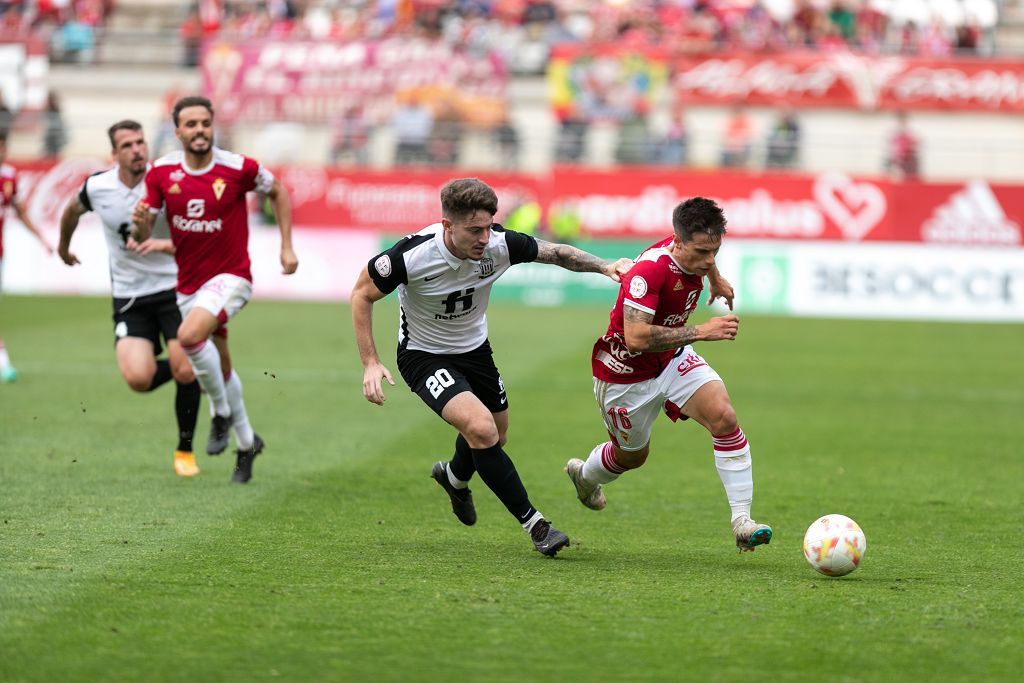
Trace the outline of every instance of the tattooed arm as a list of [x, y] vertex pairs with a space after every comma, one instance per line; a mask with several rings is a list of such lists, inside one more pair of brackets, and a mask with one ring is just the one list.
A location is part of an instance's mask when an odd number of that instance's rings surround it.
[[568, 270], [576, 272], [594, 272], [601, 273], [617, 282], [633, 265], [632, 260], [625, 258], [620, 259], [614, 262], [599, 258], [589, 253], [568, 245], [548, 242], [541, 239], [536, 239], [538, 251], [536, 262], [557, 265]]
[[651, 324], [655, 316], [628, 305], [623, 305], [624, 323], [624, 335], [627, 348], [632, 352], [655, 352], [676, 349], [696, 341], [735, 340], [738, 331], [739, 317], [733, 314], [712, 318], [700, 325], [685, 325], [681, 327], [665, 327]]

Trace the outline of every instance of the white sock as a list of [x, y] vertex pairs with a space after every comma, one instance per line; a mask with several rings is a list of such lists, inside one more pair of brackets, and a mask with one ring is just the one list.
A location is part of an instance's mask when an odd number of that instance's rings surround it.
[[10, 360], [4, 343], [0, 340], [0, 370], [4, 370], [10, 366]]
[[459, 489], [464, 489], [468, 488], [469, 481], [463, 481], [455, 477], [450, 468], [448, 464], [449, 463], [445, 463], [445, 468], [447, 475], [448, 481], [454, 488]]
[[226, 390], [232, 418], [232, 428], [234, 432], [237, 446], [241, 450], [251, 449], [254, 441], [254, 433], [248, 418], [242, 394], [243, 385], [238, 374], [232, 369], [230, 377], [226, 383]]
[[528, 534], [531, 533], [532, 529], [539, 521], [543, 520], [543, 516], [538, 510], [525, 523], [521, 523], [523, 528]]
[[228, 416], [231, 411], [227, 397], [227, 393], [221, 367], [220, 356], [214, 344], [204, 340], [199, 344], [185, 349], [197, 379], [209, 398], [215, 413], [222, 416]]
[[582, 471], [583, 480], [593, 485], [605, 484], [615, 480], [627, 469], [620, 466], [614, 457], [614, 445], [609, 441], [598, 445], [591, 451], [584, 464]]
[[753, 494], [752, 464], [749, 444], [742, 430], [738, 427], [734, 432], [721, 436], [713, 436], [715, 463], [729, 502], [733, 521], [742, 516], [749, 517]]

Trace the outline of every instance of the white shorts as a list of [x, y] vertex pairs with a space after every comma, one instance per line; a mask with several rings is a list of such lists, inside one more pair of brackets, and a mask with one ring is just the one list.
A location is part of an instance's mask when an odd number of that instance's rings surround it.
[[711, 381], [721, 381], [720, 376], [688, 345], [678, 352], [658, 377], [631, 384], [616, 384], [594, 378], [594, 392], [609, 434], [614, 442], [621, 450], [630, 451], [640, 450], [650, 442], [652, 425], [657, 416], [662, 410], [674, 421], [681, 417], [681, 409], [700, 387]]
[[177, 298], [177, 304], [184, 319], [193, 308], [198, 307], [208, 311], [212, 314], [224, 325], [240, 311], [248, 302], [252, 295], [252, 284], [244, 278], [229, 274], [219, 274], [206, 282], [195, 292], [189, 295], [178, 293]]

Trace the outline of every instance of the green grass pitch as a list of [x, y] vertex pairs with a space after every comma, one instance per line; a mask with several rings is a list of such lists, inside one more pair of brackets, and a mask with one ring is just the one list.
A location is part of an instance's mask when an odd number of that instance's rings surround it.
[[[233, 351], [254, 426], [269, 444], [246, 488], [228, 483], [234, 456], [198, 457], [203, 474], [187, 481], [173, 475], [173, 389], [135, 395], [123, 384], [114, 362], [108, 300], [8, 297], [0, 301], [0, 327], [21, 377], [0, 392], [0, 681], [916, 681], [1014, 681], [1022, 666], [1024, 625], [1021, 532], [1024, 326], [744, 318], [739, 341], [698, 346], [725, 380], [754, 452], [755, 517], [775, 526], [773, 544], [742, 556], [735, 551], [707, 434], [693, 423], [658, 423], [648, 464], [607, 487], [608, 508], [599, 514], [581, 507], [562, 468], [569, 457], [583, 457], [604, 436], [590, 388], [589, 348], [606, 323], [607, 308], [533, 309], [497, 302], [491, 308], [491, 337], [512, 407], [509, 451], [536, 505], [573, 539], [555, 561], [542, 557], [479, 480], [474, 485], [480, 520], [472, 529], [458, 524], [428, 470], [450, 454], [454, 435], [402, 384], [393, 360], [397, 314], [393, 297], [379, 305], [375, 319], [380, 352], [398, 380], [383, 409], [365, 402], [348, 309], [342, 305], [254, 302], [232, 325]], [[819, 514], [843, 512], [862, 524], [870, 546], [859, 571], [834, 580], [814, 573], [800, 554], [803, 531]], [[203, 417], [196, 442], [202, 450], [209, 424]]]

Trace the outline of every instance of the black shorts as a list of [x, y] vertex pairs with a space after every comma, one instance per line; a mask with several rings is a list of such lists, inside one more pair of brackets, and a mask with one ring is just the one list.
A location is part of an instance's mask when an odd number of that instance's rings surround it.
[[508, 409], [508, 402], [503, 383], [495, 364], [489, 342], [485, 341], [479, 348], [460, 354], [436, 354], [419, 350], [398, 349], [397, 366], [407, 385], [429, 406], [439, 415], [450, 400], [461, 392], [470, 391], [494, 414]]
[[136, 337], [148, 339], [154, 345], [154, 354], [158, 355], [162, 352], [161, 335], [165, 341], [175, 339], [182, 319], [177, 303], [175, 290], [172, 289], [145, 296], [129, 298], [112, 298], [115, 342], [125, 337]]

